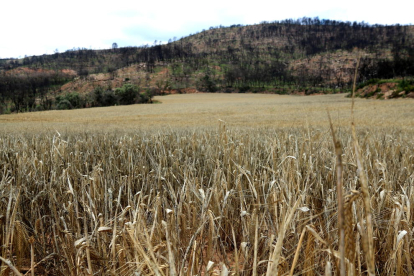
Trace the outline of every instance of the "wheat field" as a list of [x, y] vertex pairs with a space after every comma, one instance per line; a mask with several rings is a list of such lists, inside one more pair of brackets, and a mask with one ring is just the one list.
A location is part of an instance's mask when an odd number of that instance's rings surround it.
[[[95, 131], [99, 132], [118, 131], [122, 133], [130, 131], [148, 131], [169, 128], [176, 129], [187, 128], [217, 128], [219, 119], [224, 120], [229, 127], [254, 128], [262, 128], [301, 127], [308, 125], [317, 127], [328, 126], [327, 109], [331, 111], [335, 125], [339, 127], [349, 127], [351, 99], [345, 98], [344, 94], [316, 96], [286, 96], [270, 94], [200, 94], [181, 94], [154, 97], [160, 104], [150, 104], [57, 111], [36, 112], [5, 115], [0, 116], [0, 130], [6, 133], [15, 132], [21, 133], [25, 132], [36, 133], [44, 131], [74, 132]], [[357, 99], [355, 106], [355, 112], [356, 122], [359, 127], [369, 126], [384, 127], [396, 127], [410, 130], [414, 128], [413, 99], [402, 99], [387, 101]]]
[[[413, 245], [414, 159], [414, 100], [375, 101], [357, 99], [355, 103], [355, 133], [351, 127], [351, 100], [341, 95], [313, 96], [309, 97], [247, 94], [192, 94], [155, 97], [160, 104], [126, 106], [4, 115], [0, 116], [0, 205], [1, 275], [329, 275], [413, 275]], [[332, 119], [334, 134], [330, 128], [327, 109]]]

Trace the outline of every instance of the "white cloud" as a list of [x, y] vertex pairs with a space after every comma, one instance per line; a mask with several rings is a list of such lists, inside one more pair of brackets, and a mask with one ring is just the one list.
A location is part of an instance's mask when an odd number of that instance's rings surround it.
[[400, 0], [394, 0], [391, 6], [382, 5], [375, 1], [349, 0], [345, 2], [323, 0], [315, 1], [304, 0], [292, 1], [269, 1], [259, 0], [246, 2], [236, 1], [212, 0], [208, 2], [197, 2], [186, 0], [135, 1], [131, 0], [106, 1], [86, 0], [61, 1], [41, 0], [35, 1], [29, 0], [2, 1], [0, 8], [2, 15], [0, 19], [0, 28], [2, 40], [0, 44], [0, 57], [15, 57], [27, 55], [51, 53], [57, 48], [62, 51], [75, 47], [110, 48], [113, 42], [118, 42], [119, 46], [137, 46], [157, 40], [166, 42], [169, 38], [185, 36], [206, 29], [212, 26], [238, 24], [252, 24], [264, 21], [282, 20], [288, 18], [300, 18], [304, 16], [325, 18], [348, 21], [364, 21], [370, 23], [392, 24], [397, 23], [404, 24], [413, 23], [408, 1]]

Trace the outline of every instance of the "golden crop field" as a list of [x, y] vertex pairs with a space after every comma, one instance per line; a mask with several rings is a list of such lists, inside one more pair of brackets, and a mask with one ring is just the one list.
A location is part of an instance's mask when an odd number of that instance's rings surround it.
[[[301, 127], [308, 124], [314, 126], [327, 126], [328, 122], [326, 109], [330, 109], [334, 123], [338, 126], [349, 126], [351, 100], [342, 94], [336, 95], [312, 96], [289, 96], [258, 94], [176, 94], [178, 95], [160, 96], [154, 98], [162, 104], [138, 105], [71, 110], [25, 113], [0, 116], [0, 131], [34, 132], [55, 130], [62, 131], [68, 130], [81, 131], [108, 131], [117, 130], [121, 131], [150, 130], [160, 128], [189, 128], [210, 127], [217, 128], [219, 119], [225, 121], [228, 126], [260, 128]], [[357, 126], [400, 127], [406, 129], [414, 129], [414, 114], [413, 101], [409, 99], [403, 99], [387, 101], [357, 99], [355, 107]]]
[[[311, 96], [291, 96], [248, 94], [189, 94], [156, 97], [158, 104], [0, 115], [0, 275], [275, 275], [345, 275], [396, 275], [413, 275], [414, 151], [414, 101], [401, 99], [385, 101], [356, 99], [355, 106], [356, 133], [351, 130], [351, 100], [341, 95]], [[338, 143], [335, 148], [326, 109], [329, 109]]]

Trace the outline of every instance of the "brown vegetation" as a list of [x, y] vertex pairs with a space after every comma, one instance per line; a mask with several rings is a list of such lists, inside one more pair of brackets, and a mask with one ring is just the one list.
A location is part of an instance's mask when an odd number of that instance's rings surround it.
[[[304, 97], [266, 95], [215, 95], [195, 94], [158, 97], [167, 103], [149, 106], [157, 110], [139, 110], [149, 105], [141, 105], [73, 111], [36, 113], [54, 120], [63, 114], [67, 120], [78, 120], [87, 113], [101, 114], [102, 126], [111, 117], [121, 123], [120, 109], [146, 113], [147, 118], [156, 118], [154, 112], [173, 114], [181, 109], [182, 122], [172, 123], [179, 117], [172, 117], [170, 129], [158, 123], [151, 128], [125, 124], [124, 131], [110, 129], [97, 131], [99, 120], [90, 120], [90, 125], [78, 130], [56, 120], [54, 127], [60, 132], [45, 130], [14, 130], [4, 123], [0, 140], [0, 203], [1, 275], [7, 275], [12, 272], [42, 275], [288, 275], [339, 275], [341, 257], [337, 216], [336, 169], [341, 168], [344, 197], [345, 264], [348, 275], [364, 275], [374, 267], [377, 275], [412, 275], [412, 242], [414, 189], [413, 127], [406, 101], [392, 101], [387, 111], [383, 102], [357, 99], [355, 106], [357, 130], [353, 139], [349, 127], [336, 129], [335, 137], [343, 152], [338, 163], [329, 128], [323, 101], [338, 102], [330, 107], [334, 125], [349, 126], [350, 99], [338, 103], [339, 96], [316, 96], [304, 104]], [[185, 125], [194, 119], [213, 114], [212, 110], [236, 113], [226, 116], [230, 123], [201, 121], [206, 125]], [[361, 112], [375, 112], [374, 106], [384, 110], [375, 120], [383, 120], [379, 126], [368, 119], [357, 120]], [[276, 125], [288, 117], [288, 110], [302, 118], [303, 126]], [[2, 116], [16, 121], [26, 119], [36, 127], [33, 115], [28, 113]], [[270, 125], [265, 115], [269, 108], [281, 109], [278, 117]], [[221, 109], [219, 96], [232, 97], [233, 106]], [[257, 125], [249, 128], [241, 120], [243, 112], [249, 114]], [[278, 100], [280, 105], [269, 104], [270, 96]], [[406, 117], [399, 117], [397, 112], [405, 109]], [[310, 111], [315, 117], [304, 118]], [[367, 223], [372, 212], [372, 225]], [[370, 239], [370, 226], [374, 235]], [[318, 116], [326, 118], [321, 123]], [[133, 115], [126, 121], [133, 122]], [[193, 98], [201, 97], [198, 103]]]

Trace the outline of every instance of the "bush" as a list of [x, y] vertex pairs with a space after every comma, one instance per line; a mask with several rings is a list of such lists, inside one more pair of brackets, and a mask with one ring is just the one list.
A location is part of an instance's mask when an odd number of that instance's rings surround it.
[[0, 104], [0, 114], [10, 114], [11, 112], [10, 107], [6, 104]]
[[414, 91], [414, 81], [403, 80], [399, 83], [397, 91], [399, 92], [403, 91], [408, 92]]
[[126, 84], [121, 87], [122, 88], [117, 88], [115, 91], [115, 93], [118, 98], [119, 103], [125, 105], [134, 104], [139, 93], [139, 89], [137, 86], [130, 84]]
[[110, 90], [105, 90], [101, 87], [96, 87], [93, 92], [92, 92], [85, 97], [76, 92], [70, 93], [63, 95], [56, 96], [55, 103], [56, 108], [60, 110], [67, 109], [81, 108], [88, 107], [94, 107], [113, 106], [119, 104], [125, 105], [139, 103], [151, 103], [154, 95], [154, 90], [149, 89], [143, 93], [139, 93], [140, 89], [136, 86], [131, 84], [126, 84], [120, 88], [118, 88], [114, 91]]
[[39, 104], [36, 105], [34, 110], [37, 111], [44, 111], [45, 109], [43, 105]]
[[144, 92], [139, 94], [138, 104], [139, 103], [151, 103], [152, 101], [153, 95], [151, 90], [149, 89], [148, 89]]
[[244, 86], [239, 87], [239, 93], [244, 93], [250, 90], [250, 86], [246, 85], [242, 85]]
[[215, 82], [210, 76], [211, 75], [207, 74], [205, 76], [198, 80], [198, 81], [196, 84], [197, 91], [198, 90], [204, 92], [216, 92], [218, 89]]
[[377, 84], [381, 81], [379, 79], [375, 78], [373, 79], [371, 79], [366, 81], [362, 83], [357, 86], [357, 89], [360, 89], [364, 87], [373, 84], [371, 85], [376, 84]]
[[86, 102], [85, 98], [80, 95], [80, 94], [76, 92], [72, 92], [67, 94], [63, 96], [60, 96], [60, 95], [56, 97], [56, 105], [57, 109], [66, 109], [81, 108], [85, 107], [85, 102]]
[[235, 92], [235, 89], [233, 87], [229, 86], [228, 86], [224, 88], [223, 92], [227, 93], [231, 93]]
[[57, 103], [57, 109], [62, 110], [72, 109], [73, 107], [70, 102], [66, 99], [63, 99], [58, 102]]
[[306, 89], [305, 91], [305, 95], [310, 95], [315, 94], [319, 92], [318, 90], [314, 88], [309, 88], [311, 89]]
[[101, 106], [102, 104], [102, 100], [104, 91], [102, 87], [98, 86], [100, 87], [96, 87], [93, 92], [93, 95], [92, 95], [94, 103], [92, 104], [95, 106]]
[[102, 106], [113, 106], [119, 104], [118, 101], [118, 99], [114, 92], [112, 90], [108, 90], [103, 93], [101, 102]]
[[266, 88], [262, 86], [260, 87], [251, 87], [250, 90], [252, 93], [260, 93], [266, 91]]
[[69, 93], [66, 95], [66, 99], [72, 104], [73, 108], [82, 108], [84, 105], [84, 100], [79, 93], [75, 92], [71, 93]]

